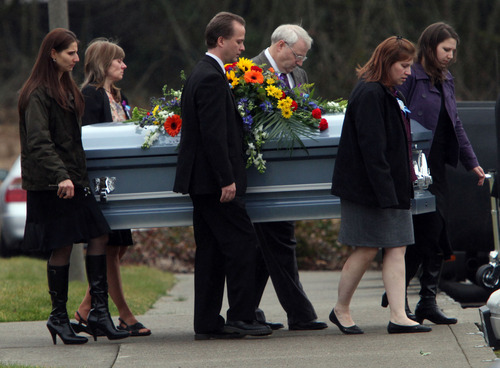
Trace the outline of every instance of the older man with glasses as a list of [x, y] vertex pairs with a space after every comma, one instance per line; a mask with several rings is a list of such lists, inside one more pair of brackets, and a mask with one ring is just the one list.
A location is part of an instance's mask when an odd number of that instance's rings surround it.
[[[258, 257], [256, 277], [256, 319], [261, 322], [276, 330], [284, 327], [281, 323], [266, 322], [264, 312], [258, 308], [263, 293], [269, 277], [270, 277], [281, 305], [287, 313], [289, 330], [318, 330], [328, 328], [326, 323], [317, 321], [317, 315], [300, 282], [296, 258], [295, 226], [293, 221], [281, 222], [256, 223], [255, 226], [259, 239], [261, 257]], [[280, 76], [286, 86], [291, 88], [308, 82], [307, 74], [301, 67], [307, 58], [307, 53], [311, 47], [313, 40], [303, 28], [297, 25], [285, 24], [276, 28], [271, 37], [271, 46], [262, 51], [259, 55], [252, 59], [256, 64], [265, 68], [273, 68]]]

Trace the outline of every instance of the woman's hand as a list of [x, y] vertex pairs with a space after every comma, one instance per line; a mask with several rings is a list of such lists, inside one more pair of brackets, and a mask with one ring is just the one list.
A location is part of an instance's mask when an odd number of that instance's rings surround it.
[[62, 199], [70, 199], [74, 197], [74, 186], [71, 180], [70, 179], [66, 179], [58, 184], [57, 196]]
[[484, 172], [482, 168], [479, 166], [476, 167], [471, 170], [477, 175], [479, 179], [478, 182], [478, 186], [482, 186], [484, 183], [486, 177]]

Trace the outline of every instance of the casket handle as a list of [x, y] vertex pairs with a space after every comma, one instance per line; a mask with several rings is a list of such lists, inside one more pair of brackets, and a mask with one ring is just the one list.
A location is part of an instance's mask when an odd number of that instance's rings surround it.
[[111, 177], [103, 176], [105, 177], [95, 178], [94, 177], [93, 181], [95, 193], [99, 195], [100, 201], [102, 203], [106, 203], [107, 201], [107, 195], [113, 191], [114, 191], [115, 187], [116, 177]]

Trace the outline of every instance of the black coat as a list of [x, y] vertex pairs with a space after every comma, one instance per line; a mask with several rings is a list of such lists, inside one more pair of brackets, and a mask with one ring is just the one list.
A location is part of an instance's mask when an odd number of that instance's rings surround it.
[[406, 130], [399, 105], [391, 91], [380, 83], [360, 81], [351, 93], [346, 111], [333, 177], [331, 193], [347, 200], [364, 205], [382, 208], [390, 208], [409, 209], [413, 195], [413, 188], [410, 177], [409, 155]]
[[174, 188], [174, 192], [194, 194], [216, 194], [221, 192], [221, 188], [236, 182], [237, 195], [243, 195], [246, 190], [246, 163], [243, 144], [243, 123], [225, 74], [215, 59], [206, 54], [196, 66], [184, 85], [181, 101], [182, 116], [183, 120]]
[[[85, 109], [81, 124], [86, 125], [105, 122], [113, 122], [109, 100], [109, 99], [104, 88], [97, 88], [91, 85], [87, 85], [81, 90], [85, 100]], [[122, 92], [121, 94], [121, 98], [128, 106], [128, 101]], [[127, 116], [129, 118], [127, 111], [124, 109]]]

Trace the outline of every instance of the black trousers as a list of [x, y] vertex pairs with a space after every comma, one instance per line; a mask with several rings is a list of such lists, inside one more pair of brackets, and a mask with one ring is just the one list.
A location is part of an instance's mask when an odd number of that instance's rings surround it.
[[405, 258], [406, 272], [406, 280], [407, 286], [416, 274], [420, 266], [422, 273], [420, 279], [421, 288], [420, 293], [421, 296], [435, 296], [437, 291], [442, 263], [444, 259], [448, 259], [453, 253], [449, 239], [447, 223], [448, 209], [448, 189], [446, 171], [446, 148], [434, 142], [431, 151], [428, 163], [433, 180], [433, 184], [429, 185], [429, 191], [436, 197], [436, 212], [427, 213], [413, 216], [413, 222], [415, 238], [415, 244], [408, 246], [406, 252]]
[[245, 207], [243, 199], [238, 197], [228, 203], [220, 203], [220, 195], [191, 195], [194, 209], [193, 214], [194, 233], [196, 244], [195, 267], [195, 292], [194, 325], [195, 333], [201, 333], [220, 332], [224, 325], [224, 318], [220, 315], [223, 299], [225, 282], [227, 282], [227, 291], [229, 308], [227, 312], [227, 320], [239, 320], [250, 321], [255, 320], [255, 261], [258, 240], [254, 229]]
[[268, 279], [270, 277], [280, 303], [287, 314], [289, 324], [301, 322], [307, 322], [316, 319], [317, 315], [300, 282], [296, 258], [296, 250], [295, 227], [294, 222], [269, 222], [267, 223], [258, 223], [254, 224], [259, 240], [260, 254], [257, 255], [256, 296], [256, 307], [258, 307]]

